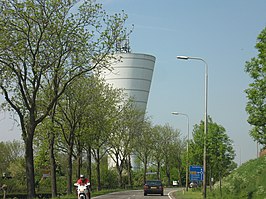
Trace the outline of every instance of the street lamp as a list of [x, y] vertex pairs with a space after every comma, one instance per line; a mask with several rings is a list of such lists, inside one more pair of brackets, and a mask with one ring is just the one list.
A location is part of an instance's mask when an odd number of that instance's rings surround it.
[[189, 118], [187, 114], [176, 112], [172, 112], [173, 115], [181, 115], [186, 116], [187, 120], [187, 160], [186, 175], [186, 191], [188, 191], [188, 178], [189, 162]]
[[199, 57], [180, 56], [179, 56], [177, 56], [177, 59], [187, 60], [190, 59], [199, 60], [204, 62], [205, 66], [205, 108], [204, 131], [204, 146], [203, 163], [203, 170], [204, 174], [203, 183], [203, 198], [205, 199], [206, 197], [206, 140], [208, 128], [207, 113], [207, 106], [208, 88], [208, 66], [207, 62], [203, 59]]

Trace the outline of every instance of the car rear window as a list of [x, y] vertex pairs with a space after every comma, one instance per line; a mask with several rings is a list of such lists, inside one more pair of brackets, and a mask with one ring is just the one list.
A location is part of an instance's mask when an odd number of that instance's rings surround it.
[[153, 185], [157, 185], [157, 186], [162, 184], [161, 181], [146, 181], [146, 184], [153, 186]]

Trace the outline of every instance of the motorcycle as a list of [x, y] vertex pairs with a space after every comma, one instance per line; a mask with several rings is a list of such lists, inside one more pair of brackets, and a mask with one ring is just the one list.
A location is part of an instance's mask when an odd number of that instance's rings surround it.
[[74, 186], [78, 188], [77, 189], [78, 199], [88, 199], [92, 198], [90, 196], [90, 187], [89, 189], [90, 183], [84, 184], [86, 185], [81, 185], [77, 183], [75, 183]]

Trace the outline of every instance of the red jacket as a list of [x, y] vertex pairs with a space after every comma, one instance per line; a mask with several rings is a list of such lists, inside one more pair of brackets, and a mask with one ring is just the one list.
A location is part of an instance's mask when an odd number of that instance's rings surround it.
[[83, 181], [82, 181], [81, 177], [80, 179], [78, 179], [77, 183], [81, 185], [84, 185], [90, 182], [89, 181], [86, 177]]

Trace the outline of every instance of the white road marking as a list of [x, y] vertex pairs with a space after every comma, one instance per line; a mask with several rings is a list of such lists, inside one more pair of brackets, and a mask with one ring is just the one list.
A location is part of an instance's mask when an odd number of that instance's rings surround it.
[[172, 198], [170, 194], [177, 191], [178, 190], [174, 190], [168, 193], [168, 197], [171, 199], [175, 199], [173, 198]]

